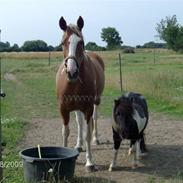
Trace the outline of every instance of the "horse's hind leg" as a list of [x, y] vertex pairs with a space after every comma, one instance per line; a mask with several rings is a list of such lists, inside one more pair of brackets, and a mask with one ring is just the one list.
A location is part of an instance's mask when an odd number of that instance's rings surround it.
[[77, 143], [75, 147], [77, 149], [78, 149], [79, 152], [82, 151], [83, 139], [83, 116], [81, 111], [76, 111], [75, 113], [76, 117], [76, 121], [78, 126], [78, 132]]
[[94, 105], [93, 116], [92, 115], [93, 121], [93, 144], [98, 145], [99, 143], [98, 136], [97, 121], [98, 115], [97, 117], [97, 112], [98, 106], [96, 105]]

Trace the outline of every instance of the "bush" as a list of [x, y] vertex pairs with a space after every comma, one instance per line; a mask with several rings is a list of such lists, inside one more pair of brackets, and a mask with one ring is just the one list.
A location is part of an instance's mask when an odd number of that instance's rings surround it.
[[103, 47], [99, 46], [94, 42], [88, 42], [85, 46], [86, 51], [87, 50], [96, 51], [104, 51], [107, 50]]
[[123, 53], [135, 53], [135, 52], [134, 48], [130, 47], [126, 48], [123, 50]]
[[22, 49], [24, 51], [28, 51], [26, 52], [33, 51], [48, 51], [47, 43], [43, 42], [45, 41], [39, 40], [34, 40], [32, 41], [27, 41], [23, 44]]
[[3, 43], [4, 42], [0, 42], [0, 52], [17, 52], [21, 51], [21, 50], [18, 45], [19, 44], [14, 44], [13, 47], [12, 45], [11, 47], [9, 42]]

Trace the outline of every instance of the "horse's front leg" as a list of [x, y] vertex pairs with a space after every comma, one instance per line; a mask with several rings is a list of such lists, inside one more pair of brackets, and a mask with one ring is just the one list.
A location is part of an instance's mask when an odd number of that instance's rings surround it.
[[61, 113], [63, 120], [62, 134], [63, 138], [63, 146], [66, 147], [67, 147], [69, 134], [70, 134], [69, 123], [69, 112], [68, 112], [61, 110]]
[[76, 117], [76, 121], [78, 126], [78, 132], [77, 143], [75, 147], [80, 153], [82, 151], [83, 139], [83, 117], [82, 112], [78, 111], [75, 112]]
[[98, 145], [99, 143], [98, 136], [97, 121], [98, 116], [97, 115], [97, 110], [98, 106], [96, 105], [94, 105], [94, 109], [92, 119], [93, 117], [93, 144]]
[[85, 167], [86, 165], [86, 170], [87, 172], [91, 172], [96, 171], [96, 169], [92, 160], [91, 145], [92, 129], [92, 117], [90, 116], [91, 117], [86, 117], [87, 121], [86, 130], [86, 134], [85, 138], [86, 144], [86, 163]]

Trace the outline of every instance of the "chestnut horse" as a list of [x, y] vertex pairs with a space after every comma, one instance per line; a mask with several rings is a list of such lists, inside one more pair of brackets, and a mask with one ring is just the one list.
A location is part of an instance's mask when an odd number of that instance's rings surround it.
[[63, 140], [63, 146], [67, 146], [67, 142], [70, 130], [69, 131], [69, 126], [70, 112], [75, 111], [76, 115], [76, 119], [78, 126], [78, 136], [77, 141], [76, 148], [81, 149], [82, 145], [82, 126], [83, 116], [86, 121], [86, 134], [85, 138], [86, 144], [86, 171], [92, 171], [96, 170], [92, 160], [91, 145], [92, 131], [93, 129], [93, 141], [98, 144], [97, 123], [97, 107], [100, 103], [100, 99], [104, 86], [104, 64], [102, 59], [96, 54], [92, 52], [86, 52], [84, 49], [84, 41], [82, 33], [82, 29], [84, 25], [84, 22], [81, 16], [77, 19], [77, 25], [70, 24], [68, 25], [62, 16], [59, 22], [60, 27], [64, 32], [62, 40], [62, 44], [64, 57], [64, 61], [60, 66], [57, 73], [56, 77], [56, 81], [57, 95], [59, 106], [60, 112], [63, 119], [63, 126], [62, 130]]

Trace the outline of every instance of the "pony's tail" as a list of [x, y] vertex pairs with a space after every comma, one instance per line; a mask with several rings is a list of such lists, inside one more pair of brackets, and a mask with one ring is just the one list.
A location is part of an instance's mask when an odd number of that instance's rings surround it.
[[143, 133], [143, 135], [140, 141], [140, 145], [141, 153], [147, 153], [148, 152], [145, 142], [145, 133]]

